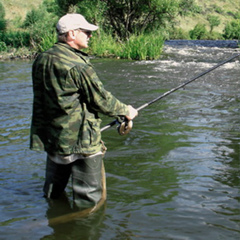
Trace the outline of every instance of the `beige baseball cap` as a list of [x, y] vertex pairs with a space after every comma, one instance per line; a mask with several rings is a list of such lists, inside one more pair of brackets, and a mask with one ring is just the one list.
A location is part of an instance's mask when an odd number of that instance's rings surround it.
[[57, 29], [60, 34], [65, 33], [71, 30], [79, 29], [80, 28], [86, 30], [94, 31], [98, 29], [98, 26], [88, 23], [86, 19], [80, 14], [72, 13], [74, 14], [67, 14], [60, 18], [56, 26]]

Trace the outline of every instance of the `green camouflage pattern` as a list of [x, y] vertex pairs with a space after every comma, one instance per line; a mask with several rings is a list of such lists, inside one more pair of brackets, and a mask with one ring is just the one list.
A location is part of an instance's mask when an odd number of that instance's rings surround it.
[[56, 43], [53, 47], [38, 56], [34, 62], [32, 69], [33, 91], [34, 95], [33, 102], [33, 109], [30, 139], [30, 149], [39, 151], [43, 150], [49, 153], [68, 154], [78, 153], [83, 154], [94, 154], [102, 149], [100, 125], [101, 123], [98, 113], [101, 113], [113, 117], [128, 115], [128, 109], [127, 105], [121, 102], [109, 92], [105, 90], [86, 54], [78, 50], [72, 48], [68, 45], [63, 43]]

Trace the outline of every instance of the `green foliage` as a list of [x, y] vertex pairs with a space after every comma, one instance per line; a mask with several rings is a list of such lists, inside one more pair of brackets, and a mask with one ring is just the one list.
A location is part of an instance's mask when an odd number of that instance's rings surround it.
[[133, 34], [143, 33], [148, 32], [154, 31], [161, 28], [169, 22], [173, 21], [177, 14], [179, 9], [178, 4], [179, 4], [178, 0], [153, 0], [149, 1], [143, 0], [130, 0], [126, 1], [118, 0], [105, 0], [106, 7], [106, 11], [104, 13], [104, 20], [102, 26], [104, 30], [111, 28], [112, 32], [122, 40], [126, 40]]
[[240, 39], [240, 20], [234, 20], [236, 21], [232, 21], [225, 26], [223, 37], [226, 39]]
[[42, 37], [40, 42], [37, 46], [39, 52], [41, 52], [45, 51], [51, 47], [52, 46], [57, 42], [57, 36], [55, 32], [54, 33], [50, 34], [52, 33], [47, 33], [43, 36]]
[[15, 28], [19, 29], [22, 28], [23, 24], [21, 16], [17, 16], [12, 20], [12, 24], [16, 27]]
[[[197, 14], [203, 14], [203, 8], [195, 3], [195, 0], [193, 0], [192, 4], [189, 10], [186, 14], [187, 15], [193, 15], [193, 16]], [[184, 0], [183, 1], [184, 3]]]
[[25, 46], [29, 46], [30, 44], [30, 34], [28, 32], [24, 32], [19, 31], [15, 32], [8, 32], [0, 33], [0, 42], [3, 42], [7, 45], [5, 46], [10, 46], [16, 48], [22, 47]]
[[5, 31], [7, 24], [6, 20], [5, 19], [5, 11], [4, 7], [0, 1], [0, 31]]
[[209, 21], [210, 25], [210, 34], [212, 32], [214, 27], [219, 26], [220, 22], [221, 22], [218, 16], [208, 15], [207, 20]]
[[206, 36], [206, 28], [204, 24], [197, 24], [194, 28], [194, 29], [189, 31], [190, 38], [193, 40], [197, 40], [204, 39]]
[[179, 12], [180, 16], [187, 16], [191, 14], [199, 13], [203, 12], [202, 11], [201, 7], [195, 4], [195, 0], [181, 0], [179, 4]]
[[76, 11], [76, 7], [77, 3], [82, 2], [82, 0], [55, 0], [55, 1], [59, 8], [58, 15], [59, 13], [59, 16], [65, 15], [65, 14], [74, 12]]
[[190, 38], [189, 33], [190, 32], [187, 32], [180, 28], [172, 28], [169, 30], [169, 34], [168, 39], [188, 39]]
[[38, 10], [39, 9], [33, 9], [29, 12], [28, 12], [24, 21], [23, 26], [25, 28], [32, 26], [38, 22], [42, 20], [43, 16], [43, 14], [42, 16], [43, 12]]
[[4, 19], [5, 17], [5, 10], [3, 5], [0, 1], [0, 19]]
[[222, 34], [212, 31], [213, 32], [206, 32], [206, 33], [203, 37], [203, 39], [210, 40], [222, 40], [220, 39], [224, 40], [223, 36], [222, 35]]
[[119, 56], [119, 52], [121, 51], [121, 47], [119, 43], [117, 43], [116, 39], [114, 39], [111, 33], [108, 33], [100, 30], [100, 32], [98, 33], [93, 33], [93, 37], [91, 38], [90, 45], [89, 49], [87, 51], [98, 56], [107, 57], [111, 56], [115, 57]]
[[99, 56], [116, 57], [127, 59], [142, 60], [156, 59], [160, 57], [162, 50], [164, 42], [163, 37], [159, 33], [155, 32], [156, 33], [148, 34], [132, 35], [128, 40], [121, 42], [117, 42], [112, 36], [112, 34], [101, 33], [99, 37], [93, 37], [91, 40], [90, 51], [94, 53]]
[[[87, 0], [83, 0], [77, 4], [77, 8], [78, 6], [77, 12], [78, 12], [85, 16], [86, 19], [91, 22], [102, 27], [104, 26], [104, 23], [106, 23], [106, 2], [101, 0], [90, 0], [92, 1]], [[110, 27], [106, 28], [106, 32], [109, 32], [109, 28]]]
[[164, 42], [162, 36], [156, 32], [155, 33], [147, 34], [135, 35], [131, 35], [131, 36], [128, 41], [124, 44], [122, 53], [121, 53], [120, 57], [129, 59], [140, 60], [147, 60], [158, 59], [161, 55]]
[[59, 6], [57, 4], [56, 0], [43, 0], [43, 4], [41, 4], [45, 7], [47, 12], [50, 13], [54, 13], [56, 15], [62, 15], [59, 11]]
[[6, 43], [1, 41], [0, 42], [0, 52], [4, 51], [8, 51], [6, 50], [8, 49]]
[[235, 13], [233, 14], [235, 15], [233, 15], [236, 20], [238, 19], [239, 21], [240, 17], [240, 11]]
[[58, 19], [56, 15], [47, 11], [47, 7], [45, 5], [41, 5], [38, 9], [35, 9], [26, 14], [28, 15], [27, 16], [24, 22], [24, 26], [28, 31], [31, 37], [31, 46], [32, 48], [37, 50], [41, 49], [41, 44], [43, 44], [43, 49], [46, 44], [47, 43], [42, 43], [43, 39], [48, 38], [49, 38], [49, 36], [53, 35], [55, 31], [55, 27]]
[[5, 19], [0, 19], [0, 31], [5, 31], [6, 29], [7, 23]]
[[220, 7], [217, 5], [215, 4], [212, 6], [215, 12], [221, 14], [225, 13], [224, 12], [224, 10]]
[[[16, 16], [10, 21], [8, 25], [5, 19], [5, 11], [3, 6], [0, 2], [0, 51], [7, 51], [9, 47], [14, 47], [19, 48], [25, 46], [33, 51], [44, 51], [53, 45], [56, 40], [55, 27], [59, 17], [66, 13], [75, 12], [83, 14], [88, 21], [99, 26], [99, 30], [93, 34], [97, 36], [91, 39], [89, 51], [98, 56], [109, 56], [133, 59], [157, 59], [161, 53], [163, 42], [163, 37], [169, 39], [220, 39], [224, 37], [226, 39], [240, 39], [239, 35], [240, 31], [239, 26], [240, 12], [226, 11], [225, 15], [237, 20], [227, 23], [223, 34], [213, 32], [213, 28], [220, 24], [219, 18], [215, 16], [209, 15], [207, 19], [210, 25], [210, 32], [207, 32], [204, 24], [197, 24], [191, 31], [187, 32], [180, 28], [176, 28], [176, 16], [181, 16], [203, 14], [207, 12], [222, 14], [225, 12], [216, 4], [207, 7], [198, 5], [195, 0], [43, 0], [41, 5], [37, 9], [33, 9], [28, 12], [23, 22], [20, 16]], [[15, 29], [11, 30], [6, 27], [12, 28], [11, 24], [14, 24]]]

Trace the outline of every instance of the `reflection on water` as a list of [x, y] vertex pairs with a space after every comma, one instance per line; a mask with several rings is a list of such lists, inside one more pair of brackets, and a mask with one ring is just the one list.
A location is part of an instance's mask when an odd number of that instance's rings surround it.
[[[75, 212], [71, 202], [71, 189], [67, 189], [68, 200], [48, 202], [42, 197], [42, 187], [44, 179], [45, 154], [29, 151], [28, 147], [32, 100], [31, 79], [31, 61], [0, 62], [1, 86], [0, 108], [1, 112], [0, 151], [1, 165], [0, 172], [1, 196], [0, 200], [1, 216], [0, 239], [50, 239], [190, 239], [238, 239], [240, 232], [240, 199], [239, 195], [240, 179], [240, 122], [239, 109], [240, 95], [239, 91], [240, 83], [239, 73], [240, 69], [239, 59], [235, 59], [158, 102], [140, 111], [139, 116], [134, 122], [134, 127], [128, 136], [119, 136], [115, 127], [103, 132], [103, 139], [109, 148], [105, 158], [107, 177], [108, 200], [105, 207], [86, 218], [78, 218], [62, 224], [49, 225], [48, 220], [56, 217]], [[138, 107], [234, 55], [239, 49], [214, 46], [210, 47], [195, 45], [170, 42], [166, 44], [163, 55], [159, 61], [92, 60], [106, 88], [123, 101]], [[113, 120], [103, 117], [103, 125]]]

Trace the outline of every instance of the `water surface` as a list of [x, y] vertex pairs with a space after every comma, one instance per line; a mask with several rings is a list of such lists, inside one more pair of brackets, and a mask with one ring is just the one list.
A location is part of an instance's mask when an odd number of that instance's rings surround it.
[[[0, 171], [0, 186], [1, 190], [0, 205], [0, 239], [8, 240], [13, 239], [59, 239], [86, 239], [103, 240], [110, 239], [119, 240], [152, 239], [176, 240], [201, 239], [238, 239], [240, 234], [240, 88], [240, 67], [239, 58], [224, 65], [156, 103], [140, 111], [130, 135], [119, 136], [115, 127], [103, 132], [103, 139], [109, 149], [105, 157], [108, 197], [106, 205], [96, 213], [86, 218], [77, 218], [65, 223], [49, 226], [47, 220], [73, 212], [71, 200], [71, 187], [67, 188], [68, 200], [48, 202], [42, 197], [42, 189], [45, 171], [45, 154], [28, 150], [32, 102], [31, 61], [12, 61], [0, 62], [0, 108], [1, 112], [0, 151], [1, 166]], [[197, 44], [181, 44], [172, 42], [166, 44], [161, 60], [151, 61], [102, 60], [93, 60], [94, 65], [106, 88], [124, 102], [138, 107], [234, 55], [240, 53], [238, 49], [211, 43], [211, 47]], [[103, 116], [103, 126], [113, 120]]]

